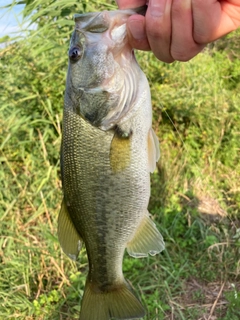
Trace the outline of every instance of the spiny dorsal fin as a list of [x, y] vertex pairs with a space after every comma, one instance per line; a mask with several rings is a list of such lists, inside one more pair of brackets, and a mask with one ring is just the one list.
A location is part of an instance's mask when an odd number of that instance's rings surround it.
[[58, 219], [58, 236], [60, 244], [64, 253], [70, 257], [71, 259], [76, 260], [81, 249], [82, 245], [82, 240], [80, 236], [76, 230], [70, 216], [64, 199], [63, 199]]
[[137, 258], [141, 257], [145, 257], [149, 254], [151, 255], [155, 255], [163, 250], [164, 250], [165, 246], [164, 241], [162, 236], [156, 227], [155, 223], [151, 220], [150, 215], [147, 210], [147, 214], [144, 217], [139, 226], [133, 238], [127, 245], [127, 250], [130, 256], [136, 257]]

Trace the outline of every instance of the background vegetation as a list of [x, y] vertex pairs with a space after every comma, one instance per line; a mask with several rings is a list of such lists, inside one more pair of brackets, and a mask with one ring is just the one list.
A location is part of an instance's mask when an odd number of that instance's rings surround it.
[[[193, 320], [207, 319], [236, 320], [240, 318], [240, 189], [239, 182], [240, 166], [239, 162], [240, 138], [240, 64], [239, 31], [210, 46], [190, 62], [167, 65], [158, 61], [148, 52], [137, 52], [137, 58], [150, 82], [154, 115], [153, 125], [161, 144], [161, 157], [157, 171], [152, 176], [152, 196], [149, 208], [166, 242], [166, 250], [160, 255], [146, 259], [134, 259], [126, 256], [124, 262], [124, 273], [136, 289], [148, 311], [145, 319], [152, 320], [156, 319]], [[85, 282], [87, 263], [86, 255], [83, 251], [76, 265], [62, 254], [57, 237], [57, 219], [62, 195], [59, 170], [59, 153], [61, 137], [61, 124], [69, 39], [74, 25], [71, 17], [75, 13], [116, 8], [114, 1], [28, 0], [15, 0], [12, 4], [25, 3], [24, 16], [37, 26], [34, 31], [29, 31], [27, 37], [13, 41], [0, 51], [0, 214], [1, 227], [0, 236], [0, 319], [78, 319], [81, 298]]]

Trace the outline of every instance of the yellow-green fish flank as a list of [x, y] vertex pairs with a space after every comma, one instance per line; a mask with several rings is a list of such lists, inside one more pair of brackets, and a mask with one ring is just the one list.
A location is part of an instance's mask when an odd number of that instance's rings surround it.
[[64, 197], [59, 217], [58, 234], [60, 243], [65, 253], [73, 259], [77, 258], [83, 243], [86, 247], [89, 263], [89, 271], [82, 300], [80, 320], [131, 319], [144, 317], [144, 309], [129, 284], [124, 278], [122, 271], [122, 264], [125, 247], [131, 256], [140, 257], [158, 253], [164, 249], [164, 243], [161, 235], [151, 219], [147, 209], [150, 195], [150, 174], [154, 169], [159, 156], [158, 141], [151, 127], [152, 119], [150, 91], [146, 77], [137, 64], [133, 51], [129, 44], [126, 28], [127, 17], [135, 13], [134, 9], [76, 15], [76, 27], [72, 37], [69, 52], [69, 62], [64, 105], [62, 146], [61, 153], [61, 167]]

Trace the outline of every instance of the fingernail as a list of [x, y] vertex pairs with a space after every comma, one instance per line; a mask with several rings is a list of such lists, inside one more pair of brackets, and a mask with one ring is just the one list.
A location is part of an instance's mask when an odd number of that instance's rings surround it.
[[134, 39], [139, 40], [144, 39], [146, 36], [144, 28], [144, 22], [140, 20], [135, 20], [133, 19], [129, 21], [128, 26], [132, 35]]
[[166, 1], [167, 0], [151, 0], [150, 3], [149, 7], [150, 13], [153, 17], [161, 17], [163, 14], [165, 9]]

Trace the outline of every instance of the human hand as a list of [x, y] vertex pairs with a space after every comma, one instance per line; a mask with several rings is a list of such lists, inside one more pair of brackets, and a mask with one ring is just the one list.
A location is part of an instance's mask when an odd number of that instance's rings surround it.
[[[226, 1], [222, 0], [150, 0], [145, 17], [138, 15], [131, 16], [128, 20], [127, 25], [130, 36], [130, 42], [134, 48], [142, 50], [151, 50], [159, 60], [170, 63], [175, 60], [184, 61], [189, 60], [199, 53], [207, 44], [215, 40], [236, 29], [240, 26], [240, 0], [230, 0]], [[144, 0], [116, 0], [120, 9], [135, 8], [145, 5], [148, 1]]]

